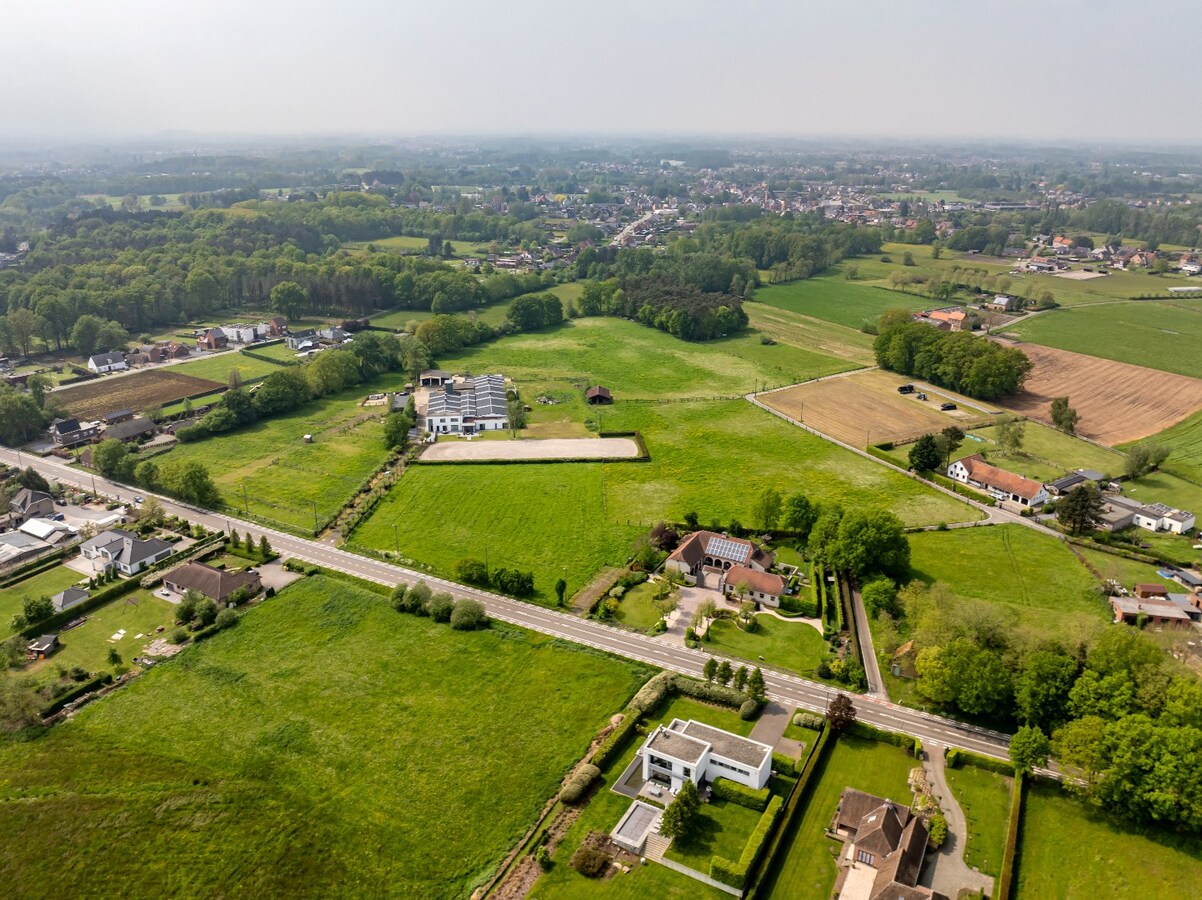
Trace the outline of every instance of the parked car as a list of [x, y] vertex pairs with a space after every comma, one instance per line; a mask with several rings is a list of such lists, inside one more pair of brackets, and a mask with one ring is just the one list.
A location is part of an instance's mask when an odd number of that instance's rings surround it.
[[142, 504], [144, 501], [144, 497], [140, 496], [135, 496], [133, 499], [135, 504]]
[[940, 405], [940, 410], [945, 411], [956, 410], [958, 406], [954, 403], [950, 402], [945, 402]]
[[915, 392], [915, 388], [913, 384], [904, 384], [897, 388], [898, 393], [903, 394], [907, 394]]

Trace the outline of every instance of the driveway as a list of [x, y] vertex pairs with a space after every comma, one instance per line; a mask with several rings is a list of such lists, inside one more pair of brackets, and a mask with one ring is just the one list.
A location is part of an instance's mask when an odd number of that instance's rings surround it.
[[962, 857], [967, 840], [967, 826], [964, 814], [946, 780], [945, 761], [945, 747], [938, 744], [925, 744], [924, 765], [932, 792], [938, 801], [948, 824], [948, 837], [937, 853], [929, 856], [919, 882], [949, 897], [957, 897], [961, 889], [970, 889], [992, 895], [994, 879], [967, 865]]
[[718, 606], [724, 602], [720, 592], [703, 588], [680, 586], [679, 591], [679, 600], [676, 608], [667, 619], [667, 630], [658, 638], [683, 646], [686, 632], [697, 609], [707, 600], [713, 600]]

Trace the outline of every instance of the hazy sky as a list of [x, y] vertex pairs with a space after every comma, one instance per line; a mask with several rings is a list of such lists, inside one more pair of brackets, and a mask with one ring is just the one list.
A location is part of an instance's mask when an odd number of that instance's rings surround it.
[[1114, 0], [722, 0], [443, 0], [25, 0], [12, 0], [0, 20], [0, 137], [80, 135], [148, 135], [171, 129], [210, 133], [409, 135], [439, 133], [741, 133], [1111, 140], [1144, 144], [1202, 142], [1202, 0], [1154, 0], [1140, 5]]

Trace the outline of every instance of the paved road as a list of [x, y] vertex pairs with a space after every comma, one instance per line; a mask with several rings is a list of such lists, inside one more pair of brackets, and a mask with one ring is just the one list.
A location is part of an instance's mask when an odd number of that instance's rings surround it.
[[[273, 547], [285, 557], [294, 557], [388, 586], [422, 580], [457, 597], [482, 601], [489, 615], [495, 619], [679, 673], [700, 678], [709, 653], [670, 645], [654, 638], [466, 586], [345, 551], [313, 540], [305, 539], [156, 496], [169, 514], [180, 516], [211, 529], [233, 529], [268, 535]], [[914, 735], [923, 741], [958, 747], [1005, 759], [1010, 736], [897, 705], [869, 696], [855, 698], [860, 719], [875, 726]], [[764, 668], [769, 696], [787, 706], [823, 712], [838, 690], [779, 670]], [[94, 477], [50, 457], [43, 459], [1, 448], [0, 459], [10, 464], [28, 466], [57, 481], [91, 490]], [[128, 499], [136, 493], [149, 494], [95, 476], [95, 488], [106, 495]]]
[[888, 699], [887, 691], [882, 677], [869, 626], [869, 621], [859, 588], [851, 585], [851, 602], [855, 619], [856, 633], [868, 685], [868, 694], [886, 700]]
[[937, 800], [948, 824], [947, 838], [936, 854], [929, 855], [920, 883], [950, 897], [955, 896], [963, 889], [970, 889], [992, 896], [994, 884], [993, 878], [966, 864], [963, 857], [968, 838], [968, 829], [965, 815], [947, 781], [945, 767], [945, 748], [937, 745], [925, 746], [924, 767], [928, 774], [930, 788]]

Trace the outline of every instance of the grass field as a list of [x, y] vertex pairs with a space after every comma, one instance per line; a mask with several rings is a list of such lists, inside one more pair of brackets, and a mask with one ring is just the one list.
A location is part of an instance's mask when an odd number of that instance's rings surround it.
[[816, 678], [816, 668], [828, 651], [820, 632], [804, 622], [786, 622], [769, 615], [761, 614], [756, 617], [758, 624], [757, 632], [748, 633], [740, 629], [731, 620], [719, 620], [710, 624], [707, 639], [702, 644], [703, 649], [716, 655], [726, 655], [740, 658], [754, 663], [761, 659], [768, 664], [811, 678]]
[[966, 818], [969, 836], [963, 852], [966, 864], [994, 877], [999, 876], [1008, 825], [1012, 784], [1012, 778], [971, 765], [964, 765], [958, 768], [946, 768], [947, 780]]
[[956, 596], [990, 603], [1011, 623], [1057, 636], [1076, 637], [1082, 624], [1103, 623], [1107, 618], [1107, 608], [1096, 592], [1096, 581], [1067, 547], [1057, 539], [1018, 525], [1004, 525], [982, 528], [910, 535], [913, 576], [927, 583], [945, 583]]
[[[247, 356], [236, 351], [228, 352], [215, 353], [204, 358], [170, 367], [170, 369], [181, 373], [211, 380], [227, 386], [232, 371], [237, 370], [243, 381], [265, 377], [281, 367], [265, 361]], [[275, 355], [270, 352], [276, 350], [274, 346], [262, 351], [267, 355]], [[286, 350], [286, 345], [279, 345]]]
[[[423, 253], [428, 249], [428, 239], [423, 237], [403, 236], [382, 237], [369, 242], [348, 242], [342, 246], [351, 249], [366, 249], [369, 245], [375, 248], [376, 252]], [[458, 258], [469, 256], [487, 257], [489, 252], [489, 242], [451, 240], [453, 255]]]
[[350, 896], [386, 893], [434, 898], [462, 898], [492, 870], [526, 829], [612, 710], [620, 708], [647, 673], [636, 666], [522, 631], [457, 632], [428, 620], [397, 615], [380, 596], [316, 577], [299, 583], [246, 615], [238, 626], [182, 653], [35, 741], [0, 744], [0, 881], [13, 896], [45, 896], [46, 872], [54, 869], [54, 894], [65, 896]]
[[22, 613], [25, 596], [36, 600], [44, 596], [50, 597], [86, 579], [79, 573], [60, 565], [45, 572], [20, 581], [8, 587], [0, 589], [0, 639], [14, 633], [11, 625], [13, 616]]
[[96, 418], [108, 412], [126, 408], [139, 412], [154, 405], [166, 406], [185, 397], [222, 387], [222, 384], [184, 370], [187, 366], [181, 365], [123, 375], [104, 377], [57, 390], [51, 395], [54, 402], [79, 418]]
[[1158, 566], [1124, 558], [1107, 552], [1084, 548], [1075, 548], [1097, 572], [1100, 579], [1104, 581], [1112, 579], [1129, 588], [1136, 584], [1163, 583], [1164, 579], [1157, 574]]
[[[632, 759], [642, 739], [636, 737], [621, 757], [602, 773], [603, 781], [579, 818], [567, 832], [554, 857], [555, 865], [537, 883], [529, 896], [549, 900], [594, 900], [644, 900], [650, 898], [669, 900], [718, 899], [729, 895], [656, 864], [633, 867], [630, 872], [602, 880], [587, 879], [575, 872], [568, 863], [573, 853], [590, 831], [610, 832], [632, 801], [614, 793], [609, 788]], [[703, 704], [686, 698], [674, 697], [645, 719], [645, 730], [649, 732], [659, 724], [670, 722], [673, 718], [692, 719], [742, 735], [748, 735], [754, 723], [741, 720], [735, 711]], [[708, 872], [709, 862], [707, 857], [702, 872]]]
[[751, 328], [762, 335], [781, 343], [812, 350], [859, 365], [868, 366], [875, 363], [872, 351], [872, 337], [862, 332], [813, 317], [763, 303], [746, 303], [744, 308], [748, 315]]
[[1055, 900], [1091, 900], [1102, 897], [1136, 900], [1170, 900], [1197, 895], [1202, 879], [1202, 842], [1198, 838], [1140, 831], [1109, 818], [1053, 785], [1037, 784], [1030, 788], [1025, 803], [1015, 877], [1016, 897]]
[[[938, 305], [936, 301], [920, 295], [895, 291], [861, 281], [847, 281], [840, 271], [812, 278], [759, 289], [755, 295], [755, 301], [857, 330], [867, 321], [874, 322], [879, 315], [888, 309], [899, 308], [918, 310]], [[862, 259], [844, 263], [843, 267], [854, 264], [862, 268], [870, 264]]]
[[1018, 323], [1009, 329], [1031, 342], [1197, 378], [1202, 377], [1202, 355], [1197, 352], [1198, 338], [1202, 333], [1202, 300], [1182, 300], [1166, 301], [1139, 301], [1057, 310]]
[[1194, 481], [1202, 483], [1202, 410], [1155, 436], [1151, 439], [1172, 448], [1171, 455], [1164, 466], [1167, 470], [1180, 473]]
[[652, 599], [658, 587], [648, 582], [634, 587], [625, 592], [620, 602], [618, 611], [615, 617], [618, 621], [630, 627], [645, 631], [654, 627], [661, 617], [654, 605]]
[[782, 850], [786, 852], [783, 862], [765, 881], [758, 895], [775, 900], [794, 900], [798, 898], [826, 898], [830, 896], [837, 872], [833, 852], [844, 846], [839, 842], [828, 840], [824, 835], [845, 788], [855, 788], [908, 805], [913, 798], [907, 783], [909, 774], [916, 761], [897, 747], [845, 735], [838, 740], [828, 754], [826, 761], [811, 777], [821, 779], [812, 790], [803, 812], [785, 835]]

